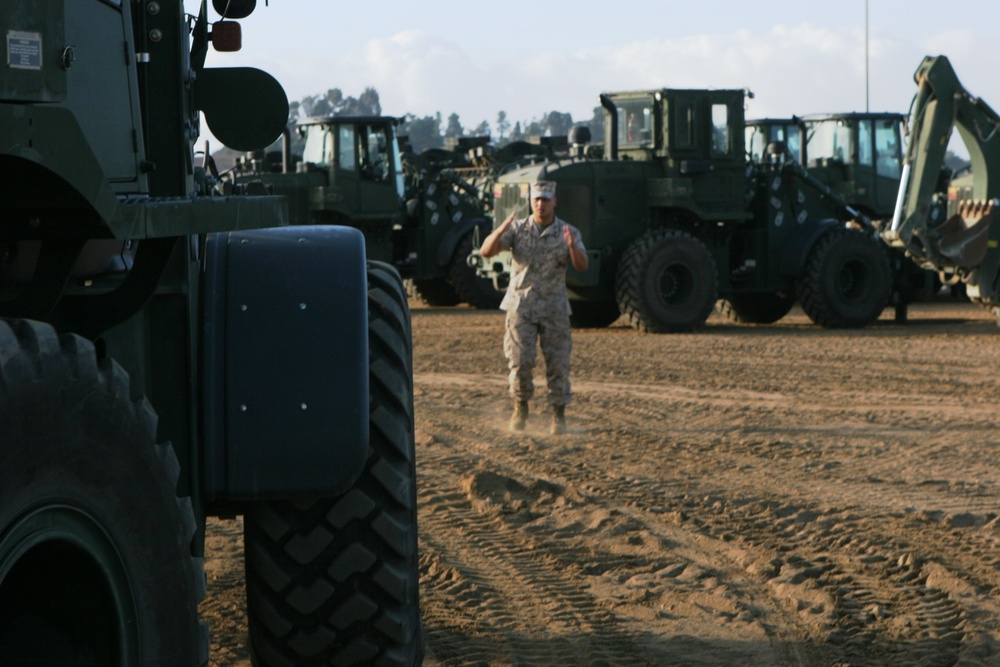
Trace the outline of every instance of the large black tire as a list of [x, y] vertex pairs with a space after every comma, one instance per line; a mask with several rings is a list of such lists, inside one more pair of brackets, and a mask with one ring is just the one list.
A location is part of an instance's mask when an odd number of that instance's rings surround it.
[[716, 306], [722, 316], [730, 322], [740, 324], [770, 324], [776, 322], [789, 313], [796, 301], [795, 296], [771, 292], [762, 292], [758, 293], [748, 293], [734, 294], [717, 302]]
[[715, 306], [718, 290], [718, 279], [714, 260], [703, 243], [687, 233], [675, 230], [652, 230], [643, 235], [626, 250], [620, 263], [616, 281], [616, 294], [619, 308], [636, 330], [653, 333], [674, 333], [691, 331], [703, 325]]
[[337, 497], [285, 502], [268, 502], [255, 507], [245, 518], [247, 606], [253, 664], [258, 667], [341, 665], [419, 666], [423, 656], [418, 597], [417, 522], [413, 408], [412, 349], [409, 319], [402, 283], [391, 266], [369, 262], [370, 452], [364, 471], [351, 488]]
[[410, 279], [406, 281], [406, 291], [408, 296], [431, 307], [452, 307], [461, 303], [461, 299], [450, 282], [443, 278], [417, 279]]
[[604, 328], [616, 321], [621, 315], [618, 305], [613, 301], [571, 301], [572, 313], [570, 317], [570, 323], [573, 328]]
[[190, 501], [176, 496], [179, 465], [170, 445], [155, 445], [157, 417], [147, 401], [131, 399], [128, 375], [109, 358], [98, 359], [92, 343], [74, 335], [58, 336], [49, 325], [21, 320], [0, 320], [0, 665], [54, 665], [66, 666], [203, 665], [207, 663], [207, 634], [197, 618], [197, 604], [204, 595], [205, 581], [200, 559], [192, 558], [192, 540], [197, 529]]
[[449, 271], [449, 279], [454, 290], [460, 300], [478, 309], [489, 310], [494, 310], [498, 309], [505, 293], [494, 288], [493, 280], [481, 277], [476, 273], [476, 269], [468, 265], [467, 260], [473, 249], [473, 235], [471, 231], [461, 239], [457, 246]]
[[861, 231], [847, 228], [835, 228], [819, 239], [810, 253], [804, 271], [797, 284], [798, 299], [803, 309], [813, 322], [825, 328], [863, 328], [875, 321], [889, 303], [892, 287], [892, 279], [887, 254], [879, 242]]

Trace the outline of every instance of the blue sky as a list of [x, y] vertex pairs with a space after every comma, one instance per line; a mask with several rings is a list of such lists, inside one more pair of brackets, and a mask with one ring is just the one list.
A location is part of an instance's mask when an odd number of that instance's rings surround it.
[[[593, 2], [527, 2], [520, 0], [484, 3], [452, 0], [358, 2], [354, 0], [265, 0], [258, 0], [255, 13], [242, 21], [244, 49], [237, 54], [211, 54], [209, 66], [257, 66], [278, 78], [292, 101], [336, 87], [355, 97], [368, 85], [378, 89], [385, 115], [457, 113], [467, 129], [485, 120], [493, 124], [500, 109], [512, 121], [537, 119], [551, 109], [571, 113], [575, 120], [589, 120], [599, 92], [663, 87], [750, 88], [756, 97], [748, 102], [749, 118], [866, 109], [865, 0], [820, 1], [816, 0], [737, 0]], [[873, 111], [906, 111], [916, 88], [911, 77], [924, 55], [948, 55], [967, 90], [1000, 109], [1000, 56], [994, 35], [1000, 14], [997, 0], [868, 0], [868, 107]]]

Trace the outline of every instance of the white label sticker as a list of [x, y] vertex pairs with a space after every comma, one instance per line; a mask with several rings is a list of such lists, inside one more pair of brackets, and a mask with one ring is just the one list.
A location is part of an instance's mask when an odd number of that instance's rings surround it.
[[12, 30], [7, 32], [7, 62], [9, 67], [15, 69], [42, 70], [42, 34], [37, 32], [14, 31]]

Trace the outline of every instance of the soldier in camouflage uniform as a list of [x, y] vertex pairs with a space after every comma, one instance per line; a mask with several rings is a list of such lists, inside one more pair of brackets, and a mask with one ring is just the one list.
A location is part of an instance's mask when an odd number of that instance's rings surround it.
[[555, 216], [555, 181], [537, 181], [530, 189], [532, 214], [520, 220], [512, 214], [486, 238], [481, 247], [481, 254], [487, 259], [508, 248], [513, 255], [509, 286], [500, 307], [507, 312], [503, 350], [510, 370], [510, 392], [515, 402], [510, 422], [510, 430], [523, 430], [528, 416], [528, 401], [534, 393], [533, 372], [537, 354], [535, 342], [540, 342], [545, 363], [549, 403], [553, 411], [551, 433], [566, 433], [565, 406], [571, 401], [570, 360], [572, 345], [569, 316], [571, 312], [566, 287], [565, 273], [569, 262], [579, 272], [587, 270], [588, 259], [579, 230]]

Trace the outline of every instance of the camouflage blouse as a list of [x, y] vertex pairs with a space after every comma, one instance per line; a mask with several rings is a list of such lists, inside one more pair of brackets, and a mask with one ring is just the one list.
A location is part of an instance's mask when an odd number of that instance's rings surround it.
[[585, 252], [580, 231], [558, 217], [542, 232], [529, 216], [513, 222], [499, 240], [501, 247], [512, 252], [512, 261], [510, 282], [505, 296], [500, 306], [503, 310], [532, 318], [571, 313], [565, 281], [566, 268], [570, 261], [569, 250], [563, 237], [563, 226], [570, 227], [576, 247]]

